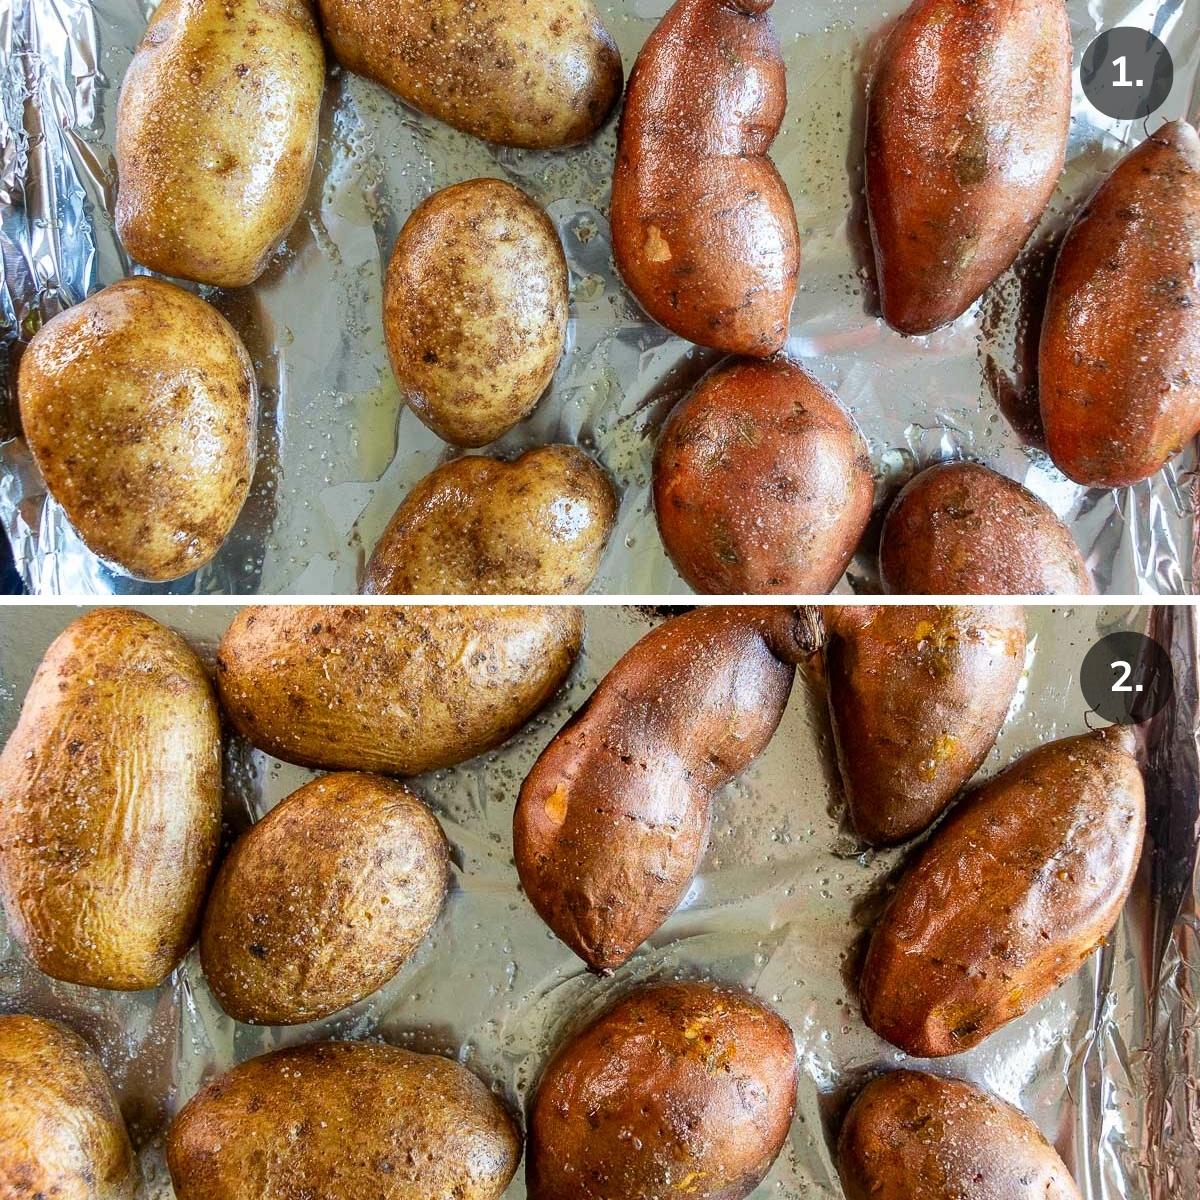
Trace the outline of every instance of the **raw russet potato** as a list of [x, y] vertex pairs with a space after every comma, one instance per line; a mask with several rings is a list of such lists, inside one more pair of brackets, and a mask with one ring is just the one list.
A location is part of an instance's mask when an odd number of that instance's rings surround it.
[[388, 982], [423, 941], [440, 913], [450, 880], [449, 846], [438, 820], [415, 794], [398, 782], [362, 773], [337, 773], [313, 781], [287, 797], [236, 842], [217, 875], [205, 910], [199, 950], [206, 980], [223, 1009], [237, 1020], [255, 1024], [287, 1025], [316, 1020], [356, 1002]]
[[858, 835], [872, 845], [889, 845], [914, 837], [935, 820], [971, 778], [995, 742], [1024, 671], [1026, 644], [1025, 617], [1021, 607], [907, 606], [852, 606], [826, 609], [825, 675], [838, 762], [851, 819]]
[[324, 30], [335, 56], [344, 66], [379, 83], [416, 108], [484, 140], [528, 149], [551, 149], [588, 140], [605, 121], [622, 93], [623, 71], [620, 55], [590, 0], [471, 0], [370, 0], [319, 0]]
[[167, 1160], [177, 1200], [369, 1200], [450, 1200], [498, 1200], [514, 1175], [520, 1155], [519, 1133], [498, 1101], [476, 1076], [452, 1060], [373, 1043], [325, 1042], [276, 1051], [244, 1062], [207, 1083], [176, 1117], [167, 1134]]
[[545, 211], [517, 187], [498, 179], [480, 178], [444, 188], [426, 199], [409, 217], [398, 236], [386, 273], [383, 295], [383, 323], [391, 365], [402, 394], [415, 414], [443, 440], [462, 447], [478, 447], [494, 441], [529, 414], [549, 385], [565, 348], [569, 299], [567, 263], [556, 231]]
[[1129, 894], [1140, 857], [1145, 824], [1144, 790], [1130, 727], [1111, 727], [1041, 745], [975, 791], [956, 807], [901, 880], [871, 939], [860, 985], [864, 1017], [873, 1030], [914, 1057], [938, 1057], [967, 1050], [1039, 1002], [1078, 969], [1111, 932]]
[[277, 605], [247, 607], [236, 616], [219, 645], [217, 678], [224, 708], [236, 730], [256, 746], [288, 762], [329, 769], [412, 775], [461, 763], [505, 742], [549, 700], [565, 679], [582, 643], [583, 615], [579, 607]]
[[1057, 466], [1072, 479], [1089, 487], [1131, 485], [1154, 474], [1200, 431], [1200, 199], [1200, 137], [1190, 125], [1179, 121], [1163, 126], [1121, 161], [1076, 219], [1061, 248], [1050, 289], [1042, 331], [1039, 377], [1040, 404], [1049, 452]]
[[627, 285], [652, 318], [683, 338], [730, 353], [766, 357], [780, 350], [786, 341], [799, 268], [799, 238], [792, 198], [768, 154], [787, 109], [785, 67], [769, 12], [773, 0], [677, 0], [645, 43], [630, 78], [620, 127], [611, 201], [612, 242], [617, 265]]
[[0, 1195], [7, 1200], [134, 1200], [140, 1175], [113, 1088], [96, 1056], [76, 1034], [56, 1022], [23, 1015], [0, 1015]]
[[49, 490], [89, 549], [104, 561], [137, 578], [152, 581], [173, 580], [197, 570], [217, 553], [247, 499], [256, 459], [257, 388], [251, 361], [237, 334], [214, 307], [176, 286], [141, 275], [113, 284], [53, 318], [36, 333], [22, 357], [17, 382], [24, 437]]
[[191, 945], [219, 840], [222, 791], [220, 718], [209, 680], [199, 660], [181, 637], [145, 615], [121, 608], [100, 608], [74, 620], [47, 650], [26, 696], [17, 726], [0, 755], [0, 888], [11, 932], [40, 970], [54, 978], [100, 988], [134, 990], [157, 987], [176, 966]]
[[698, 983], [674, 983], [639, 989], [623, 999], [559, 1051], [543, 1075], [530, 1113], [527, 1182], [529, 1200], [658, 1200], [677, 1196], [703, 1200], [743, 1200], [765, 1176], [786, 1141], [795, 1107], [797, 1074], [795, 1041], [785, 1020], [745, 992]]
[[660, 437], [654, 463], [653, 489], [656, 518], [665, 547], [680, 574], [697, 592], [721, 594], [823, 594], [831, 590], [842, 576], [870, 519], [874, 495], [873, 469], [867, 446], [855, 422], [829, 391], [793, 361], [778, 357], [768, 361], [732, 360], [712, 370], [672, 412]]
[[1064, 0], [915, 0], [890, 34], [870, 88], [866, 138], [866, 188], [883, 318], [904, 334], [926, 334], [958, 318], [1014, 262], [1047, 207], [1064, 167], [1071, 113], [1073, 44]]
[[372, 552], [361, 587], [362, 593], [391, 595], [582, 594], [590, 587], [616, 518], [618, 500], [608, 476], [587, 454], [571, 445], [552, 445], [529, 450], [512, 462], [485, 456], [465, 456], [438, 467], [408, 493]]
[[132, 258], [157, 272], [223, 287], [238, 287], [255, 281], [300, 214], [313, 170], [325, 73], [323, 48], [307, 0], [165, 0], [154, 12], [124, 77], [117, 112], [115, 147], [119, 184], [115, 218], [118, 235]]

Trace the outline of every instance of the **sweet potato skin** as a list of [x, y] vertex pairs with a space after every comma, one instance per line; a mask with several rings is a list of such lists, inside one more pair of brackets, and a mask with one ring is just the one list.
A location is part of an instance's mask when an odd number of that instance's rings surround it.
[[1040, 348], [1039, 391], [1048, 450], [1057, 466], [1072, 479], [1087, 486], [1121, 487], [1150, 477], [1200, 431], [1200, 279], [1194, 267], [1200, 259], [1200, 137], [1188, 123], [1176, 122], [1162, 127], [1119, 163], [1073, 224], [1061, 248], [1050, 289]]
[[938, 1057], [967, 1050], [1040, 1001], [1072, 974], [1112, 930], [1130, 891], [1139, 860], [1145, 825], [1144, 789], [1129, 727], [1113, 727], [1049, 743], [1026, 755], [963, 801], [938, 831], [900, 884], [871, 938], [860, 986], [864, 1017], [873, 1030], [914, 1057]]
[[865, 146], [867, 198], [884, 319], [904, 334], [926, 334], [958, 318], [1015, 259], [1047, 207], [1065, 165], [1072, 92], [1072, 43], [1064, 0], [916, 0], [894, 27], [871, 85]]
[[794, 362], [779, 357], [768, 361], [732, 360], [712, 370], [672, 412], [658, 444], [654, 466], [654, 504], [660, 535], [677, 570], [696, 591], [717, 594], [817, 594], [829, 592], [844, 573], [870, 518], [875, 490], [870, 456], [858, 426], [827, 389]]
[[796, 1098], [795, 1044], [790, 1028], [778, 1015], [744, 992], [698, 983], [673, 983], [639, 990], [626, 997], [557, 1053], [541, 1082], [530, 1113], [527, 1182], [529, 1200], [658, 1200], [670, 1194], [705, 1200], [741, 1200], [756, 1187], [780, 1152], [791, 1124]]
[[826, 610], [825, 671], [835, 745], [851, 820], [859, 836], [872, 845], [890, 845], [914, 837], [935, 820], [974, 774], [996, 739], [1024, 669], [1026, 638], [1024, 611], [1016, 607], [918, 606], [857, 606]]
[[630, 78], [619, 133], [611, 206], [612, 245], [620, 273], [648, 314], [671, 331], [694, 342], [732, 353], [765, 357], [781, 349], [786, 339], [799, 266], [799, 238], [792, 200], [768, 153], [781, 125], [786, 106], [786, 78], [779, 46], [768, 12], [772, 0], [677, 0], [644, 45]]
[[514, 815], [514, 858], [527, 897], [552, 930], [596, 972], [607, 973], [624, 963], [678, 906], [700, 862], [708, 837], [712, 793], [745, 768], [766, 745], [782, 717], [794, 675], [794, 661], [817, 646], [809, 616], [793, 609], [710, 607], [669, 620], [642, 638], [614, 667], [539, 757], [523, 783]]

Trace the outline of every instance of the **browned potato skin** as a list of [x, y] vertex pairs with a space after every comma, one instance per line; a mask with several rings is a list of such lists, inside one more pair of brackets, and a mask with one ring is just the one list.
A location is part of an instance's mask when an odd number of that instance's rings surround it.
[[250, 358], [235, 331], [214, 307], [173, 285], [143, 276], [123, 279], [53, 318], [35, 334], [21, 360], [18, 382], [22, 430], [46, 485], [92, 553], [139, 579], [165, 582], [188, 574], [212, 559], [234, 524], [248, 494], [256, 460], [257, 387]]
[[569, 301], [567, 264], [558, 235], [546, 212], [521, 190], [501, 180], [483, 178], [447, 187], [427, 198], [408, 218], [395, 244], [385, 278], [383, 322], [390, 360], [397, 383], [414, 413], [441, 438], [460, 447], [478, 447], [496, 440], [531, 412], [550, 383], [565, 348]]
[[1114, 727], [1040, 746], [977, 790], [954, 810], [899, 885], [872, 937], [860, 985], [864, 1017], [873, 1030], [914, 1057], [938, 1057], [970, 1049], [1012, 1019], [1020, 1016], [1071, 976], [1112, 930], [1130, 891], [1139, 860], [1145, 824], [1144, 792], [1131, 729]]
[[579, 607], [412, 607], [283, 605], [248, 607], [237, 615], [219, 644], [217, 677], [224, 708], [237, 731], [258, 747], [286, 761], [320, 768], [412, 775], [461, 763], [503, 743], [545, 704], [564, 681], [581, 645], [583, 617]]
[[829, 592], [843, 575], [870, 518], [874, 494], [873, 470], [867, 447], [855, 422], [827, 389], [795, 363], [779, 358], [765, 362], [735, 359], [710, 372], [673, 411], [660, 438], [654, 464], [654, 506], [660, 534], [676, 569], [697, 592], [718, 594], [817, 594]]
[[778, 42], [768, 11], [773, 0], [676, 0], [643, 47], [629, 81], [620, 127], [611, 203], [612, 239], [616, 262], [627, 285], [652, 318], [683, 338], [730, 353], [766, 357], [784, 347], [799, 269], [799, 237], [792, 200], [768, 153], [786, 109], [786, 76]]
[[914, 1071], [895, 1071], [874, 1080], [861, 1092], [844, 1120], [838, 1147], [838, 1165], [846, 1200], [956, 1200], [969, 1194], [974, 1200], [1080, 1200], [1078, 1191], [1064, 1163], [1033, 1122], [1016, 1109], [981, 1090], [963, 1082]]
[[511, 463], [485, 456], [465, 456], [439, 467], [417, 484], [401, 504], [372, 553], [361, 588], [362, 593], [391, 595], [582, 594], [591, 586], [616, 518], [618, 499], [608, 476], [589, 456], [571, 445], [552, 445], [528, 451]]
[[1063, 243], [1053, 276], [1042, 332], [1039, 378], [1040, 403], [1049, 452], [1057, 466], [1072, 479], [1088, 486], [1121, 487], [1150, 477], [1200, 431], [1200, 283], [1194, 265], [1200, 258], [1200, 137], [1190, 125], [1178, 121], [1159, 129], [1121, 162], [1079, 215]]
[[790, 1028], [778, 1015], [744, 992], [697, 983], [676, 983], [641, 989], [629, 995], [558, 1052], [541, 1081], [530, 1115], [527, 1184], [529, 1200], [656, 1200], [677, 1195], [703, 1200], [743, 1200], [767, 1173], [786, 1140], [794, 1111], [796, 1091], [795, 1044]]
[[622, 93], [623, 71], [620, 55], [590, 0], [544, 0], [535, 6], [510, 0], [407, 0], [319, 0], [325, 32], [336, 57], [344, 66], [379, 83], [416, 108], [485, 141], [531, 149], [551, 149], [587, 141], [606, 120]]
[[1024, 669], [1026, 638], [1025, 615], [1020, 607], [914, 606], [857, 606], [826, 610], [825, 670], [835, 745], [851, 820], [858, 835], [872, 845], [890, 845], [912, 838], [934, 822], [977, 770], [999, 734]]
[[1014, 262], [1048, 205], [1065, 165], [1072, 92], [1072, 43], [1064, 0], [915, 0], [891, 33], [871, 86], [866, 134], [866, 187], [883, 315], [890, 326], [905, 334], [926, 334], [956, 319]]
[[57, 979], [99, 988], [133, 990], [157, 987], [180, 961], [192, 943], [220, 833], [222, 787], [220, 718], [208, 677], [186, 641], [144, 614], [104, 607], [75, 619], [47, 650], [25, 698], [18, 723], [0, 757], [0, 888], [12, 933], [41, 971]]
[[798, 658], [814, 650], [817, 640], [810, 616], [793, 608], [707, 608], [672, 619], [647, 634], [620, 660], [539, 757], [522, 786], [514, 816], [514, 858], [526, 895], [551, 929], [595, 971], [607, 974], [624, 963], [676, 908], [700, 863], [708, 837], [712, 794], [747, 766], [767, 744], [783, 715]]
[[298, 1024], [329, 1015], [371, 994], [391, 978], [424, 940], [440, 913], [450, 880], [449, 847], [438, 820], [418, 796], [399, 783], [369, 774], [341, 773], [319, 778], [290, 795], [240, 838], [221, 867], [206, 907], [199, 950], [206, 980], [223, 1009], [240, 1022], [276, 1025]]
[[222, 287], [236, 287], [254, 282], [299, 215], [308, 189], [316, 153], [319, 115], [325, 74], [323, 46], [306, 0], [164, 0], [153, 15], [124, 77], [117, 114], [116, 146], [119, 186], [115, 217], [118, 235], [132, 258], [158, 272]]
[[885, 592], [914, 595], [979, 595], [1090, 594], [1095, 590], [1088, 569], [1069, 530], [1045, 503], [1018, 483], [975, 463], [961, 461], [938, 464], [921, 472], [904, 487], [891, 506], [883, 527], [880, 551], [881, 579]]
[[458, 1200], [498, 1200], [514, 1174], [520, 1154], [519, 1135], [502, 1107], [480, 1080], [453, 1061], [385, 1045], [328, 1041], [287, 1049], [250, 1059], [202, 1087], [173, 1122], [167, 1134], [167, 1161], [178, 1200], [293, 1200], [310, 1196], [330, 1200], [428, 1200], [432, 1197], [454, 1197]]
[[0, 1195], [7, 1200], [134, 1200], [139, 1173], [113, 1089], [99, 1062], [86, 1044], [72, 1032], [56, 1022], [23, 1015], [0, 1016]]

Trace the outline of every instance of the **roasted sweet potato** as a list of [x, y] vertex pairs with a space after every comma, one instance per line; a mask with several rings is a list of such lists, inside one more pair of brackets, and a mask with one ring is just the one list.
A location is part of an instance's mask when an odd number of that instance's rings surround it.
[[713, 792], [745, 768], [766, 745], [783, 715], [798, 658], [817, 648], [811, 616], [794, 608], [703, 608], [665, 622], [638, 642], [614, 667], [537, 760], [523, 784], [514, 815], [514, 857], [525, 892], [543, 919], [593, 970], [606, 974], [622, 964], [660, 926], [682, 899], [705, 851]]
[[936, 819], [980, 766], [1002, 726], [1024, 668], [1026, 637], [1022, 608], [905, 606], [853, 606], [826, 610], [825, 666], [834, 739], [851, 819], [860, 837], [874, 845], [888, 845], [914, 837]]
[[1043, 325], [1038, 386], [1048, 449], [1057, 466], [1072, 479], [1088, 486], [1120, 487], [1150, 477], [1200, 431], [1200, 203], [1200, 137], [1190, 125], [1177, 121], [1158, 130], [1120, 163], [1079, 215], [1064, 241], [1053, 276]]
[[1012, 264], [1044, 212], [1064, 168], [1072, 97], [1072, 42], [1064, 0], [915, 0], [889, 36], [870, 89], [866, 142], [867, 198], [884, 320], [904, 334], [925, 334], [956, 319]]
[[900, 882], [871, 939], [861, 981], [861, 996], [866, 1022], [883, 1037], [915, 1057], [943, 1056], [970, 1049], [1003, 1025], [1026, 1012], [1070, 976], [1111, 931], [1129, 894], [1140, 856], [1145, 824], [1143, 784], [1129, 727], [1112, 727], [1042, 745], [980, 788], [956, 808]]
[[649, 314], [670, 330], [694, 342], [733, 353], [766, 357], [782, 348], [786, 340], [799, 266], [799, 241], [795, 213], [788, 191], [768, 154], [787, 108], [784, 64], [768, 11], [773, 0], [677, 0], [644, 45], [630, 78], [619, 133], [611, 209], [613, 250], [622, 277]]
[[723, 594], [818, 594], [830, 591], [844, 573], [871, 515], [874, 488], [871, 458], [857, 425], [827, 389], [795, 363], [779, 358], [767, 362], [733, 360], [710, 372], [670, 415], [658, 445], [654, 466], [654, 502], [660, 535], [678, 571], [696, 591]]

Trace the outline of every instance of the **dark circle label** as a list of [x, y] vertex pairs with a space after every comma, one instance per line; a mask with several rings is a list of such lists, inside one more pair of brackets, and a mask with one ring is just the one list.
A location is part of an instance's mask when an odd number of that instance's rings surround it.
[[1174, 69], [1169, 51], [1160, 39], [1148, 31], [1130, 26], [1122, 26], [1103, 32], [1094, 39], [1085, 52], [1080, 70], [1082, 88], [1092, 106], [1109, 117], [1125, 120], [1142, 119], [1151, 115], [1165, 102], [1173, 87]]
[[1173, 671], [1169, 656], [1159, 643], [1137, 632], [1125, 631], [1107, 635], [1090, 648], [1084, 659], [1080, 675], [1080, 685], [1087, 703], [1099, 715], [1112, 723], [1133, 724], [1149, 720], [1164, 707], [1173, 694]]

